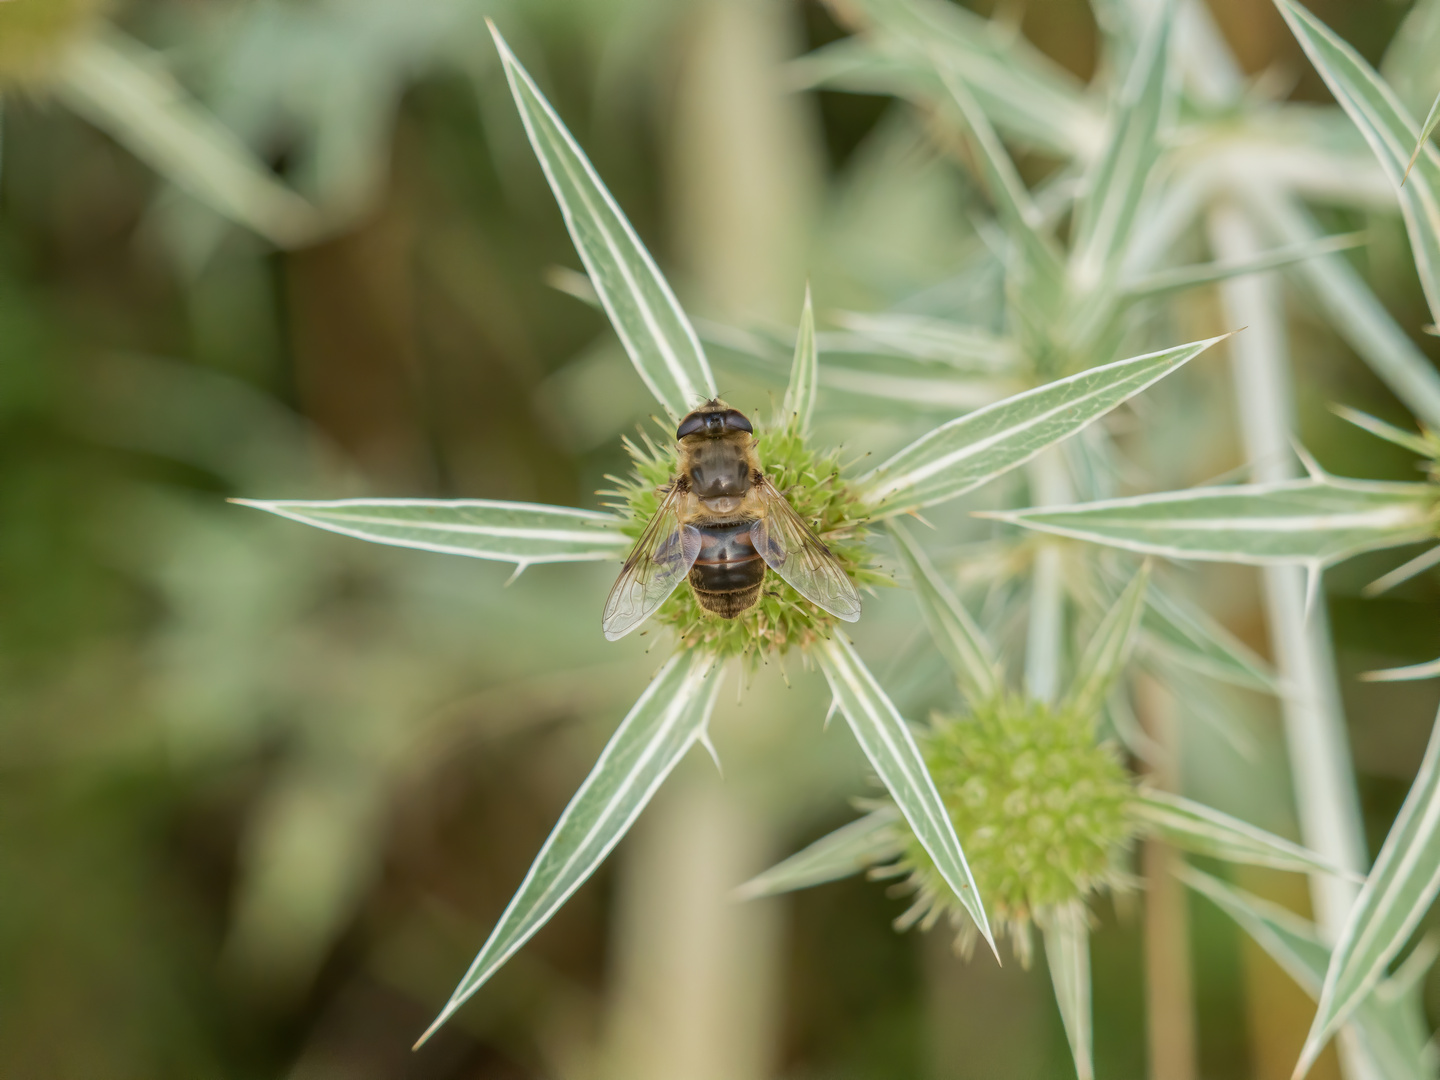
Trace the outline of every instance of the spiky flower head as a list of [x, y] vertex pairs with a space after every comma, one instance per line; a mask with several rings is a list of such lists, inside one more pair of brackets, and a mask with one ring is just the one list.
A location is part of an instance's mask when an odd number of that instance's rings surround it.
[[0, 87], [30, 87], [42, 85], [52, 77], [66, 50], [95, 24], [106, 5], [104, 0], [7, 0], [0, 4]]
[[[1125, 884], [1124, 862], [1136, 832], [1130, 808], [1134, 785], [1111, 745], [1095, 741], [1093, 720], [1015, 695], [982, 705], [965, 717], [935, 717], [920, 741], [928, 768], [954, 824], [994, 928], [1009, 939], [1022, 964], [1030, 963], [1030, 927], [1085, 901], [1098, 891]], [[927, 928], [947, 914], [958, 932], [957, 945], [968, 953], [979, 935], [920, 842], [908, 833], [895, 875], [906, 873], [917, 900], [898, 922], [901, 929], [918, 923]]]
[[[858, 587], [892, 581], [870, 564], [870, 552], [864, 540], [868, 522], [863, 506], [841, 476], [840, 450], [819, 452], [811, 448], [792, 423], [763, 426], [756, 424], [756, 449], [764, 471], [802, 519], [810, 525]], [[681, 648], [706, 648], [722, 659], [738, 655], [757, 662], [766, 654], [784, 655], [792, 646], [805, 646], [832, 633], [836, 618], [805, 599], [776, 573], [768, 572], [758, 603], [734, 619], [725, 619], [701, 607], [689, 586], [681, 584], [651, 619], [651, 623], [675, 628]], [[606, 504], [626, 518], [622, 531], [637, 539], [659, 507], [662, 489], [673, 479], [677, 468], [677, 452], [666, 436], [659, 442], [642, 431], [638, 441], [625, 439], [634, 467], [630, 477], [606, 476], [617, 486], [601, 493], [615, 500]]]

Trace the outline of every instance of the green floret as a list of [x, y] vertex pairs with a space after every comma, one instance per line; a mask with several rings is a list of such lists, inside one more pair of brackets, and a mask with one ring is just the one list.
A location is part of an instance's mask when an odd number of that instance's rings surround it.
[[[817, 452], [806, 446], [802, 437], [789, 426], [757, 432], [757, 451], [763, 469], [801, 517], [816, 531], [857, 586], [889, 583], [891, 578], [870, 566], [864, 509], [840, 476], [839, 450]], [[795, 645], [803, 647], [832, 633], [836, 619], [804, 598], [775, 573], [768, 571], [759, 601], [735, 619], [723, 619], [701, 607], [687, 584], [680, 585], [650, 621], [675, 628], [682, 648], [706, 647], [722, 658], [740, 655], [756, 661], [768, 654], [782, 655]], [[677, 457], [674, 446], [659, 445], [642, 432], [640, 444], [627, 439], [625, 444], [633, 459], [633, 475], [625, 478], [610, 476], [617, 488], [602, 493], [617, 499], [609, 505], [627, 518], [623, 531], [637, 539], [660, 505], [661, 491], [676, 473]]]
[[[1134, 790], [1131, 777], [1109, 745], [1095, 742], [1092, 719], [1056, 711], [1044, 703], [1015, 697], [984, 705], [965, 718], [936, 717], [921, 742], [927, 765], [951, 817], [992, 923], [1010, 939], [1023, 964], [1030, 958], [1029, 926], [1103, 889], [1124, 883], [1123, 865], [1136, 831], [1129, 810]], [[898, 872], [907, 872], [919, 896], [901, 922], [931, 924], [947, 913], [960, 931], [960, 945], [968, 950], [978, 935], [919, 840], [908, 835]]]

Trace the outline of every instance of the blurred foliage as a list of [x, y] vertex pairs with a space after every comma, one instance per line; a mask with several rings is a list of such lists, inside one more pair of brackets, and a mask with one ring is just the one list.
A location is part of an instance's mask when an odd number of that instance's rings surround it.
[[[820, 3], [790, 0], [749, 23], [727, 23], [722, 0], [363, 0], [132, 0], [109, 9], [118, 27], [158, 50], [185, 86], [325, 218], [327, 239], [279, 252], [174, 187], [38, 87], [5, 97], [0, 231], [0, 1075], [23, 1077], [590, 1077], [606, 1067], [629, 865], [602, 871], [451, 1027], [415, 1056], [407, 1048], [446, 996], [608, 732], [657, 664], [638, 640], [610, 647], [597, 632], [608, 569], [554, 566], [502, 588], [506, 568], [356, 544], [227, 506], [226, 496], [466, 495], [594, 506], [603, 474], [624, 466], [617, 438], [653, 408], [597, 313], [546, 285], [547, 268], [576, 262], [483, 38], [485, 15], [499, 19], [693, 309], [762, 323], [780, 316], [718, 286], [697, 250], [746, 218], [799, 237], [773, 260], [778, 313], [796, 310], [807, 271], [821, 310], [869, 310], [950, 278], [948, 297], [986, 310], [985, 283], [952, 279], [977, 244], [971, 179], [925, 139], [924, 123], [900, 101], [825, 91], [794, 98], [793, 127], [774, 137], [804, 159], [781, 181], [763, 173], [716, 204], [706, 146], [735, 147], [723, 124], [747, 106], [737, 56], [763, 68], [844, 36]], [[889, 931], [905, 902], [856, 881], [787, 899], [771, 1071], [791, 1078], [1052, 1075], [1071, 1066], [1043, 975], [955, 964], [943, 942]], [[1353, 673], [1440, 654], [1433, 573], [1380, 600], [1359, 600], [1360, 587], [1395, 560], [1366, 556], [1330, 575], [1331, 610], [1373, 849], [1404, 797], [1440, 694], [1432, 684], [1361, 684]], [[765, 671], [716, 725], [729, 790], [764, 820], [762, 848], [724, 887], [842, 822], [864, 775], [850, 748], [797, 718], [824, 715], [818, 676], [792, 670], [793, 691]], [[1296, 294], [1292, 332], [1305, 364], [1301, 438], [1340, 474], [1407, 480], [1408, 459], [1331, 416], [1332, 400], [1404, 423], [1400, 406]], [[1205, 1075], [1262, 1076], [1267, 1037], [1236, 1001], [1276, 1002], [1230, 923], [1197, 908], [1192, 926]], [[1240, 747], [1201, 727], [1183, 733], [1187, 791], [1280, 831], [1291, 825], [1278, 727], [1262, 714]], [[1140, 926], [1125, 911], [1106, 913], [1094, 939], [1097, 1075], [1141, 1073]], [[1190, 373], [1184, 389], [1155, 395], [1171, 445], [1148, 450], [1147, 466], [1168, 487], [1207, 479], [1235, 465], [1218, 379]], [[947, 703], [946, 680], [904, 605], [877, 604], [859, 631], [894, 697], [912, 716]], [[1374, 239], [1356, 261], [1404, 327], [1428, 321], [1404, 241], [1392, 219], [1336, 213], [1335, 230], [1371, 225]], [[1253, 75], [1276, 81], [1304, 67], [1271, 5], [1215, 0], [1212, 6]], [[1082, 80], [1096, 68], [1094, 22], [1083, 0], [1030, 0], [1019, 29]], [[1329, 0], [1313, 10], [1376, 61], [1406, 13], [1405, 3]], [[830, 386], [834, 442], [896, 446], [915, 431], [864, 410], [864, 393]], [[1249, 643], [1264, 639], [1249, 575], [1207, 569], [1194, 588]], [[784, 377], [720, 354], [721, 392], [742, 408], [766, 403]], [[1216, 434], [1201, 460], [1173, 454], [1208, 424]], [[1437, 88], [1418, 76], [1401, 89], [1422, 114]], [[1307, 68], [1294, 94], [1321, 101], [1325, 90]], [[679, 779], [699, 792], [714, 782], [692, 761]], [[1258, 872], [1241, 883], [1279, 897], [1285, 888]], [[957, 544], [985, 535], [955, 516]], [[1237, 713], [1264, 714], [1257, 701], [1236, 693]], [[13, 40], [0, 20], [0, 67]], [[802, 208], [775, 226], [775, 206]]]

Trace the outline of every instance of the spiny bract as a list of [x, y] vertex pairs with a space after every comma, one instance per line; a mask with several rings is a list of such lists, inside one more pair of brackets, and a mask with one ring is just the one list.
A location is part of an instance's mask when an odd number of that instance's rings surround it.
[[[866, 519], [862, 504], [840, 476], [840, 450], [817, 452], [789, 425], [756, 430], [757, 452], [766, 473], [799, 514], [825, 542], [841, 566], [859, 587], [891, 580], [871, 566], [865, 541]], [[783, 655], [793, 645], [805, 646], [832, 633], [836, 619], [804, 598], [773, 572], [768, 572], [759, 602], [736, 618], [726, 620], [700, 607], [688, 585], [682, 583], [653, 617], [651, 623], [676, 628], [681, 647], [710, 649], [719, 657], [743, 656], [756, 661], [768, 653]], [[617, 500], [607, 504], [625, 518], [622, 530], [636, 539], [659, 507], [661, 491], [676, 474], [676, 451], [671, 445], [659, 445], [642, 431], [639, 442], [624, 440], [634, 463], [631, 477], [607, 476], [617, 487], [600, 492]]]
[[[1023, 697], [1009, 697], [978, 707], [969, 717], [933, 717], [931, 728], [920, 739], [927, 766], [952, 819], [993, 924], [1011, 943], [1022, 964], [1029, 964], [1031, 921], [1042, 923], [1070, 903], [1081, 902], [1101, 888], [1124, 883], [1123, 862], [1136, 832], [1129, 809], [1134, 790], [1130, 776], [1109, 745], [1096, 742], [1092, 721]], [[959, 932], [959, 947], [968, 951], [979, 935], [918, 840], [908, 834], [894, 874], [909, 873], [909, 884], [920, 894], [899, 922], [901, 928], [920, 922], [927, 927], [947, 913]]]

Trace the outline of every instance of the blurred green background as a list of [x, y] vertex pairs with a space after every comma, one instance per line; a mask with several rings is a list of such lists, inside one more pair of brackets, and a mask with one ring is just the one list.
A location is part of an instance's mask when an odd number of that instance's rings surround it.
[[[539, 566], [504, 588], [508, 567], [363, 545], [227, 505], [226, 497], [481, 496], [594, 507], [603, 475], [624, 465], [618, 438], [654, 408], [599, 314], [546, 284], [550, 267], [579, 265], [511, 106], [482, 22], [493, 15], [578, 137], [694, 313], [749, 326], [793, 322], [808, 277], [820, 309], [872, 309], [945, 276], [974, 237], [960, 168], [929, 147], [908, 105], [880, 96], [792, 92], [787, 61], [846, 33], [844, 5], [788, 0], [128, 0], [107, 13], [328, 217], [325, 236], [284, 251], [224, 223], [70, 108], [41, 63], [54, 35], [90, 31], [95, 5], [74, 0], [10, 0], [0, 8], [0, 86], [5, 86], [0, 231], [0, 1069], [3, 1077], [586, 1078], [701, 1080], [1066, 1076], [1072, 1065], [1044, 972], [955, 959], [945, 936], [890, 931], [905, 902], [860, 879], [742, 908], [726, 899], [733, 885], [844, 820], [867, 775], [852, 746], [819, 728], [827, 700], [819, 677], [791, 663], [789, 690], [768, 670], [716, 722], [726, 780], [705, 760], [688, 760], [601, 873], [421, 1052], [408, 1050], [457, 981], [606, 736], [658, 663], [637, 639], [607, 646], [597, 620], [613, 567]], [[1433, 684], [1361, 685], [1354, 673], [1440, 655], [1433, 574], [1382, 600], [1360, 600], [1360, 587], [1398, 559], [1373, 558], [1329, 575], [1329, 600], [1373, 851], [1414, 776], [1440, 693]], [[1190, 905], [1200, 1077], [1285, 1077], [1310, 1020], [1310, 1002], [1212, 908]], [[1296, 298], [1303, 440], [1337, 474], [1409, 479], [1409, 461], [1325, 411], [1336, 400], [1406, 424], [1401, 407]], [[1121, 903], [1095, 935], [1098, 1075], [1146, 1074], [1140, 920]], [[1278, 725], [1256, 703], [1248, 756], [1198, 735], [1186, 763], [1268, 826], [1293, 835]], [[1246, 67], [1318, 102], [1326, 93], [1268, 2], [1213, 0], [1210, 6]], [[1328, 223], [1373, 230], [1357, 264], [1417, 342], [1427, 316], [1397, 219]], [[1029, 0], [1002, 13], [1082, 80], [1095, 72], [1096, 29], [1084, 0]], [[901, 600], [858, 631], [901, 706], [923, 714], [936, 673], [914, 669]], [[1409, 7], [1389, 0], [1315, 0], [1314, 11], [1377, 62]], [[1266, 640], [1249, 571], [1206, 571], [1222, 617], [1258, 649]], [[1240, 460], [1227, 420], [1196, 454], [1150, 463], [1172, 485], [1212, 478]], [[770, 387], [719, 357], [721, 391], [743, 407], [767, 403]], [[1305, 910], [1304, 882], [1256, 871], [1241, 883]], [[836, 402], [825, 435], [867, 446], [865, 417]], [[1175, 426], [1195, 425], [1185, 397], [1169, 396]]]

